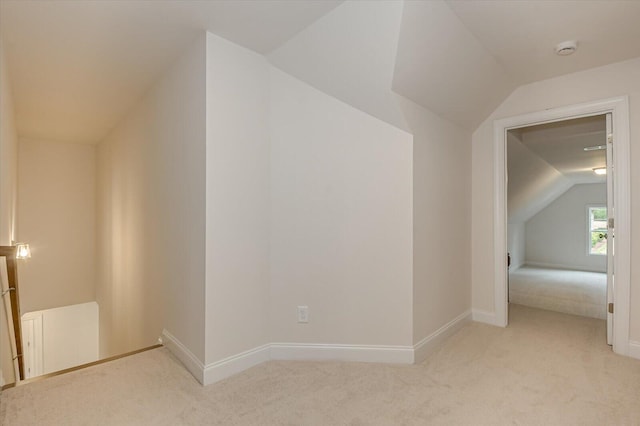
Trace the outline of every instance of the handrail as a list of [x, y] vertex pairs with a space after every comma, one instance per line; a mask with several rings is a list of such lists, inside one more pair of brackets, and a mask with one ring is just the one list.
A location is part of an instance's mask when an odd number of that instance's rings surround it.
[[24, 369], [23, 360], [22, 339], [20, 315], [20, 310], [17, 271], [17, 260], [16, 258], [17, 250], [16, 246], [0, 246], [0, 257], [5, 257], [7, 265], [8, 289], [2, 292], [2, 298], [9, 294], [14, 333], [16, 352], [14, 355], [14, 360], [17, 360], [19, 377], [16, 377], [16, 381], [20, 380], [24, 380]]

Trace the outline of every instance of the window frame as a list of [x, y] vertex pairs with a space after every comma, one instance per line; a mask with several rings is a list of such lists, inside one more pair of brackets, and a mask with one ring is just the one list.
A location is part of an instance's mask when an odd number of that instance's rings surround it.
[[[606, 204], [590, 204], [586, 206], [586, 216], [587, 214], [586, 222], [586, 226], [587, 230], [586, 235], [586, 250], [588, 256], [607, 256], [607, 252], [601, 253], [592, 252], [592, 247], [591, 242], [592, 232], [596, 232], [591, 230], [591, 221], [592, 217], [591, 213], [592, 209], [604, 209], [607, 214], [605, 221], [608, 221], [608, 215], [607, 208]], [[608, 226], [604, 228], [606, 231], [607, 236], [609, 234]], [[607, 239], [606, 250], [608, 251], [609, 247], [608, 240]], [[608, 225], [607, 223], [604, 224]]]

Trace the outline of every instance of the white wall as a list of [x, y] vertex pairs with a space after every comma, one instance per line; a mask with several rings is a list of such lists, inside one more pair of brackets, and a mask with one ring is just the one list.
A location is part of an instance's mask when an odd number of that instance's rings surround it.
[[[411, 135], [350, 106], [269, 65], [259, 56], [211, 34], [207, 35], [207, 154], [206, 345], [205, 382], [210, 380], [209, 372], [228, 360], [255, 359], [252, 351], [268, 343], [411, 346], [470, 309], [469, 247], [470, 217], [470, 134], [405, 99], [396, 96], [420, 143], [419, 157], [415, 158]], [[310, 323], [297, 324], [296, 306], [309, 306]], [[420, 200], [419, 206], [413, 206], [414, 197]]]
[[262, 56], [208, 33], [207, 38], [207, 86], [206, 203], [206, 363], [208, 364], [269, 342], [269, 171], [269, 129], [268, 125], [269, 77], [267, 60]]
[[587, 206], [598, 205], [606, 205], [606, 184], [580, 184], [574, 186], [548, 206], [526, 222], [526, 263], [528, 264], [598, 272], [606, 272], [607, 256], [597, 255], [589, 255], [587, 249], [590, 237], [587, 232], [588, 228]]
[[203, 33], [193, 45], [159, 80], [98, 147], [98, 281], [96, 294], [100, 309], [101, 358], [155, 344], [164, 327], [181, 341], [200, 361], [204, 361], [204, 344], [205, 292], [204, 285], [205, 205], [205, 38]]
[[[325, 94], [268, 65], [264, 58], [209, 33], [184, 57], [99, 146], [99, 191], [100, 263], [98, 297], [101, 309], [101, 335], [118, 331], [125, 336], [118, 347], [154, 335], [146, 332], [164, 324], [171, 346], [200, 381], [210, 382], [219, 363], [271, 342], [321, 343], [410, 347], [413, 343], [413, 181], [412, 136]], [[464, 152], [464, 133], [421, 110], [417, 113], [457, 143], [442, 151], [448, 162]], [[451, 304], [461, 311], [468, 307], [464, 267], [435, 286], [456, 297]], [[310, 306], [310, 323], [303, 326], [296, 323], [296, 306], [303, 304]], [[426, 320], [425, 331], [437, 328], [449, 319], [440, 311]], [[465, 174], [453, 178], [452, 187], [462, 191], [452, 204], [464, 199]], [[164, 312], [154, 310], [160, 293], [166, 298]], [[104, 313], [123, 300], [130, 301], [115, 314]], [[463, 210], [451, 220], [465, 222], [469, 214]], [[465, 232], [464, 222], [454, 236], [456, 242]], [[448, 265], [439, 272], [443, 276], [455, 266]], [[442, 248], [451, 253], [455, 241]], [[153, 285], [165, 281], [161, 291]]]
[[[472, 178], [472, 250], [473, 308], [490, 313], [494, 311], [494, 266], [493, 251], [485, 248], [493, 246], [494, 189], [493, 174], [494, 169], [493, 142], [493, 120], [556, 107], [625, 95], [630, 97], [631, 164], [640, 164], [639, 136], [640, 132], [640, 78], [640, 59], [627, 61], [525, 85], [519, 88], [486, 120], [473, 133], [472, 156], [473, 171]], [[640, 226], [631, 226], [631, 297], [630, 340], [640, 341], [640, 309], [634, 308], [640, 305]], [[640, 223], [640, 197], [632, 196], [640, 191], [640, 167], [631, 167], [631, 223]]]
[[509, 269], [512, 272], [521, 267], [525, 262], [525, 241], [526, 237], [525, 230], [525, 225], [524, 221], [519, 223], [508, 223], [507, 228], [507, 250], [511, 258], [511, 265]]
[[[271, 326], [273, 342], [282, 342], [381, 345], [412, 345], [412, 136], [323, 93], [273, 68], [271, 74]], [[309, 306], [309, 324], [297, 324], [296, 308], [299, 304]]]
[[29, 243], [33, 258], [20, 263], [20, 294], [21, 312], [29, 312], [82, 303], [95, 300], [96, 255], [96, 147], [92, 145], [21, 139], [19, 143], [18, 172], [17, 240]]
[[[395, 97], [420, 144], [418, 153], [413, 152], [413, 136], [346, 104], [273, 67], [261, 57], [209, 33], [207, 37], [207, 147], [206, 356], [204, 382], [220, 377], [212, 371], [234, 363], [255, 363], [262, 346], [271, 342], [297, 345], [320, 344], [410, 347], [470, 310], [470, 185], [470, 133], [401, 97]], [[296, 306], [309, 306], [310, 323], [297, 324]]]
[[471, 223], [470, 201], [471, 149], [470, 143], [471, 137], [470, 132], [452, 124], [405, 98], [398, 96], [397, 100], [413, 133], [413, 340], [414, 345], [455, 318], [470, 310], [470, 251], [469, 238]]
[[[0, 39], [0, 245], [6, 246], [11, 244], [14, 237], [15, 227], [17, 183], [17, 158], [18, 140], [14, 120], [13, 106], [8, 68], [1, 38]], [[14, 381], [13, 365], [10, 347], [9, 333], [4, 304], [0, 302], [0, 381], [3, 377], [5, 382], [10, 383]]]
[[[206, 258], [206, 329], [204, 366], [182, 355], [198, 379], [208, 383], [271, 356], [265, 345], [272, 342], [362, 345], [412, 345], [412, 140], [411, 135], [351, 107], [270, 66], [264, 57], [207, 33]], [[308, 325], [297, 324], [296, 306], [309, 305], [311, 318]]]

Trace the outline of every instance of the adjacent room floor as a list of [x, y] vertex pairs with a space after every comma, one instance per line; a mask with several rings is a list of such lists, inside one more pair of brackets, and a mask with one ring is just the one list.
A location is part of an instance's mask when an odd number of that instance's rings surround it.
[[615, 355], [605, 343], [605, 321], [511, 305], [510, 327], [500, 328], [470, 322], [419, 365], [399, 365], [335, 362], [268, 362], [211, 386], [201, 387], [164, 347], [112, 362], [3, 391], [0, 397], [0, 423], [4, 425], [320, 425], [398, 425], [453, 424], [457, 425], [504, 424], [535, 425], [637, 425], [640, 418], [640, 361]]
[[606, 283], [607, 277], [605, 273], [565, 270], [523, 266], [509, 274], [509, 290], [510, 302], [527, 306], [548, 310], [602, 319], [606, 319]]

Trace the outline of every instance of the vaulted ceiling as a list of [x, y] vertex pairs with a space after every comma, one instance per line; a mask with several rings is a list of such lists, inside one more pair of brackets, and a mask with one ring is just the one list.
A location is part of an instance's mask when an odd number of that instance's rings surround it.
[[606, 176], [596, 175], [592, 169], [606, 166], [606, 150], [593, 148], [606, 146], [606, 120], [604, 115], [567, 120], [517, 129], [508, 131], [507, 149], [508, 179], [508, 211], [510, 223], [518, 223], [526, 221], [551, 203], [574, 185], [593, 183], [606, 184]]
[[64, 1], [58, 0], [44, 1], [0, 0], [0, 26], [12, 86], [16, 123], [20, 135], [26, 137], [79, 142], [96, 143], [106, 135], [162, 73], [196, 37], [199, 32], [207, 30], [261, 53], [268, 53], [342, 2], [331, 0], [315, 0], [299, 2], [285, 0], [271, 1]]
[[[399, 127], [405, 128], [401, 114], [392, 106], [393, 91], [470, 130], [486, 118], [515, 87], [526, 83], [640, 56], [640, 1], [491, 1], [457, 0], [348, 2], [324, 0], [187, 1], [40, 1], [0, 0], [0, 27], [11, 79], [19, 135], [26, 137], [94, 143], [102, 139], [116, 123], [201, 30], [210, 31], [264, 55], [277, 66], [328, 93]], [[554, 55], [554, 46], [564, 40], [578, 40], [579, 52], [565, 58]]]
[[575, 184], [586, 183], [605, 183], [607, 177], [593, 173], [593, 168], [606, 167], [606, 122], [604, 114], [598, 116], [586, 117], [528, 127], [516, 130], [523, 145]]

